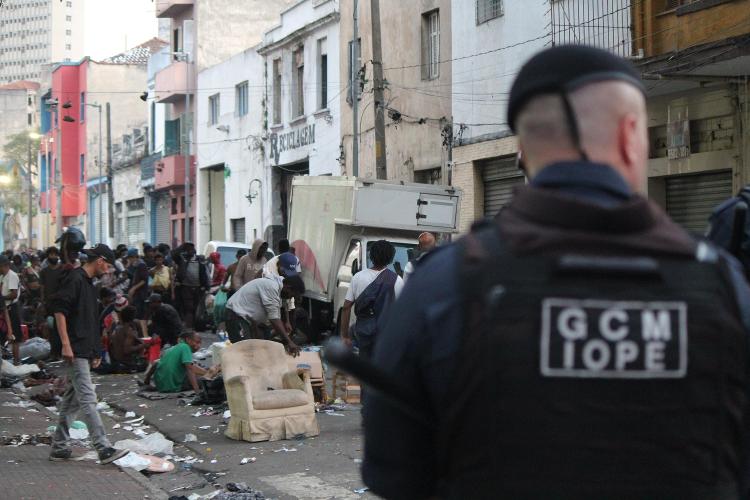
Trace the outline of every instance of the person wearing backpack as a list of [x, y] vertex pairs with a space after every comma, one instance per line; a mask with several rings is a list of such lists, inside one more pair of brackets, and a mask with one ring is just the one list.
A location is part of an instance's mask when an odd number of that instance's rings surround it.
[[387, 268], [392, 262], [395, 255], [395, 247], [390, 243], [384, 240], [375, 241], [370, 247], [369, 252], [373, 267], [361, 271], [353, 276], [343, 307], [341, 318], [340, 331], [341, 338], [347, 343], [351, 345], [350, 324], [352, 308], [354, 311], [356, 319], [353, 330], [359, 349], [360, 355], [368, 359], [372, 357], [378, 332], [378, 324], [387, 309], [403, 288], [403, 280], [393, 271]]

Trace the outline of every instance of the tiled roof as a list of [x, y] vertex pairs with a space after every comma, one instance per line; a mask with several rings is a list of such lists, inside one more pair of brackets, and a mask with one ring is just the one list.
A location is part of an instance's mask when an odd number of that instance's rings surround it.
[[40, 83], [24, 80], [20, 80], [4, 85], [0, 85], [0, 90], [19, 90], [23, 89], [30, 90], [39, 90], [40, 86]]
[[101, 63], [110, 64], [123, 64], [146, 65], [151, 54], [160, 50], [169, 43], [158, 38], [152, 38], [152, 39], [124, 52], [102, 60]]

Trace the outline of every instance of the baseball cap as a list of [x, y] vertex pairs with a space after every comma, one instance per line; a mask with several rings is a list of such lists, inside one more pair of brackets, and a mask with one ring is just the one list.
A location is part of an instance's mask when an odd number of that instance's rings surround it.
[[137, 257], [139, 256], [137, 248], [132, 247], [128, 249], [127, 254], [128, 257]]
[[101, 258], [110, 264], [114, 265], [115, 261], [115, 256], [112, 250], [105, 244], [100, 243], [92, 248], [86, 249], [82, 251], [89, 259], [94, 258]]
[[298, 261], [297, 257], [290, 253], [284, 253], [279, 256], [279, 266], [280, 274], [287, 277], [297, 276], [298, 274], [297, 269]]
[[157, 302], [161, 302], [162, 298], [160, 294], [158, 293], [153, 293], [146, 299], [145, 303]]
[[5, 265], [9, 265], [10, 263], [10, 261], [6, 255], [4, 255], [0, 254], [0, 266]]
[[128, 299], [124, 296], [123, 295], [119, 295], [116, 299], [114, 303], [115, 310], [119, 312], [129, 305]]

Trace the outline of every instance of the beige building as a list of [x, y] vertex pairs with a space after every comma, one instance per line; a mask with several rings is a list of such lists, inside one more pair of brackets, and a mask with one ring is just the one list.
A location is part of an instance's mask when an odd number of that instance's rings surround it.
[[21, 80], [41, 81], [44, 77], [44, 69], [51, 63], [79, 60], [83, 55], [84, 0], [17, 0], [4, 3], [0, 11], [0, 84]]
[[[360, 55], [353, 58], [353, 2], [340, 2], [340, 69], [342, 82], [350, 82], [353, 67], [363, 83], [363, 91], [354, 90], [354, 97], [359, 99], [359, 177], [375, 177], [375, 105], [385, 106], [385, 130], [387, 175], [389, 179], [433, 183], [448, 181], [441, 175], [449, 160], [448, 148], [444, 147], [444, 133], [451, 133], [451, 73], [452, 69], [451, 0], [380, 0], [382, 54], [385, 84], [384, 103], [375, 103], [373, 96], [373, 61], [371, 4], [369, 0], [359, 0], [359, 25]], [[351, 175], [353, 171], [353, 127], [352, 86], [343, 86], [340, 97], [341, 111], [342, 149], [340, 158], [341, 172]]]

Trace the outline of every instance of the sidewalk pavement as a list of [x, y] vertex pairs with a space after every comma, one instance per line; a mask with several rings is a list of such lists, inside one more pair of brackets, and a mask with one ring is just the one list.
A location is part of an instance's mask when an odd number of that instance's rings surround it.
[[[92, 461], [62, 462], [55, 463], [48, 460], [51, 447], [47, 445], [21, 445], [17, 446], [0, 446], [1, 456], [0, 492], [12, 493], [12, 498], [27, 500], [50, 499], [61, 500], [65, 499], [76, 500], [87, 498], [108, 498], [134, 500], [168, 498], [154, 489], [143, 476], [138, 477], [113, 465], [99, 465]], [[55, 419], [40, 405], [36, 403], [28, 407], [5, 406], [25, 401], [8, 390], [1, 390], [0, 395], [0, 438], [23, 434], [44, 434], [50, 425], [55, 425]], [[0, 497], [11, 498], [1, 493]]]

